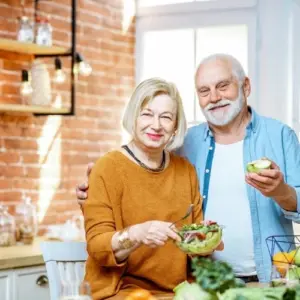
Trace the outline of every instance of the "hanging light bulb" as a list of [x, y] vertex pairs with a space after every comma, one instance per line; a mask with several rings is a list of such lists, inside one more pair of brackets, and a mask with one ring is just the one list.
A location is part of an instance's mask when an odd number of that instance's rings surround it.
[[63, 83], [65, 81], [66, 77], [66, 76], [62, 69], [62, 63], [60, 59], [61, 58], [56, 57], [55, 60], [55, 69], [54, 82], [59, 83]]
[[33, 91], [29, 78], [29, 74], [27, 70], [22, 70], [22, 79], [20, 91], [21, 95], [25, 96], [30, 95]]
[[84, 76], [88, 76], [90, 75], [92, 71], [92, 67], [85, 61], [84, 60], [82, 56], [78, 53], [76, 55], [76, 63], [74, 65], [74, 73], [76, 74], [80, 73], [79, 74]]

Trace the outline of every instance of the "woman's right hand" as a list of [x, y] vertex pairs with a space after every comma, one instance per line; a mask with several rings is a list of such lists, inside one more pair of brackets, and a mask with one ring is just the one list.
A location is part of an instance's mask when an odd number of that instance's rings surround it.
[[152, 248], [157, 248], [155, 247], [163, 246], [169, 238], [170, 238], [176, 241], [181, 241], [180, 236], [176, 232], [175, 226], [169, 227], [173, 224], [169, 222], [159, 221], [149, 221], [131, 226], [128, 233], [131, 240], [135, 241], [140, 244], [143, 244]]

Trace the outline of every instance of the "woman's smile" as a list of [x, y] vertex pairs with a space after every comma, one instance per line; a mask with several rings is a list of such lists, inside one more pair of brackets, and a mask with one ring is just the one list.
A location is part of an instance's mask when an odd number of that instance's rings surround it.
[[164, 136], [161, 134], [152, 134], [148, 133], [145, 135], [149, 136], [147, 137], [154, 141], [158, 141]]

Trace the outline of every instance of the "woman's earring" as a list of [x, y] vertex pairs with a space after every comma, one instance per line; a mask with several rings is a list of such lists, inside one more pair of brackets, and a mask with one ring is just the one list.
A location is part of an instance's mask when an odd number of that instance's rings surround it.
[[172, 135], [171, 140], [172, 142], [175, 138], [177, 131], [175, 129], [175, 131]]

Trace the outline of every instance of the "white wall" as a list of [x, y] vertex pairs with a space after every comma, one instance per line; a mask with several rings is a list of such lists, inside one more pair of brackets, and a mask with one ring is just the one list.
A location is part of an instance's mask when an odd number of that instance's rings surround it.
[[291, 61], [291, 41], [292, 35], [291, 20], [292, 0], [259, 0], [257, 8], [257, 61], [257, 82], [258, 110], [261, 114], [273, 117], [291, 125], [292, 118], [291, 116], [292, 106], [291, 83], [292, 77], [290, 65]]

